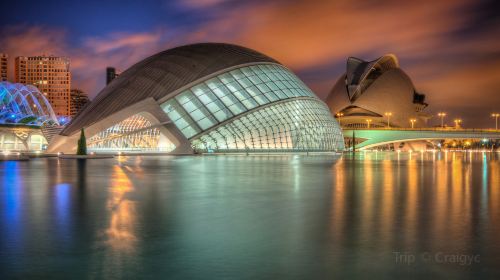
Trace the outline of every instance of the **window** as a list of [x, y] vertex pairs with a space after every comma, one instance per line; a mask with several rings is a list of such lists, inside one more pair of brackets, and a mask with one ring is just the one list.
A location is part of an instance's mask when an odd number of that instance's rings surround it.
[[[239, 68], [214, 77], [183, 92], [162, 104], [162, 108], [188, 139], [210, 128], [248, 111], [273, 102], [301, 96], [309, 96], [314, 97], [314, 95], [297, 77], [284, 67], [279, 65], [262, 64]], [[266, 128], [262, 127], [262, 119], [272, 111], [265, 111], [248, 119], [234, 124], [208, 137], [200, 138], [200, 142], [209, 143], [213, 146], [236, 147], [241, 148], [247, 145], [254, 147], [265, 144], [266, 147], [278, 147], [271, 143], [282, 143], [286, 147], [291, 148], [289, 130], [295, 125], [287, 124], [272, 128], [273, 139], [261, 139], [256, 136], [272, 133]], [[287, 119], [287, 111], [280, 108], [273, 109], [272, 118]], [[250, 135], [242, 133], [250, 128], [254, 127]], [[270, 120], [265, 125], [270, 125], [279, 120]], [[244, 135], [241, 139], [236, 135]], [[231, 131], [230, 136], [225, 131]]]

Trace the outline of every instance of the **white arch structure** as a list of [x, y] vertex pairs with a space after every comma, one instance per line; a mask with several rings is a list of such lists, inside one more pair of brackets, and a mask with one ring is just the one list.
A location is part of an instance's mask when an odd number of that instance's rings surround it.
[[500, 139], [500, 130], [476, 129], [424, 129], [367, 129], [345, 130], [343, 132], [345, 137], [352, 137], [354, 131], [354, 133], [356, 140], [365, 140], [360, 143], [356, 144], [356, 149], [368, 149], [392, 143], [403, 142], [407, 142], [425, 140], [454, 139]]

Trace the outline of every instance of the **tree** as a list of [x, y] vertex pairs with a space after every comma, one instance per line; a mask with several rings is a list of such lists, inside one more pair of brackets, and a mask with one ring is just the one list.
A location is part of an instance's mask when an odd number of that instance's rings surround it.
[[80, 137], [78, 141], [77, 151], [77, 155], [87, 155], [86, 136], [85, 138], [84, 130], [82, 127]]

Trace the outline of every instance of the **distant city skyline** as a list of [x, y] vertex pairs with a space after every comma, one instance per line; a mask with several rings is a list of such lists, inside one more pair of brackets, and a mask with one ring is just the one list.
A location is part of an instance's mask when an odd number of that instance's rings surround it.
[[[11, 65], [14, 57], [47, 54], [70, 57], [72, 64], [73, 84], [93, 97], [105, 86], [105, 68], [110, 65], [124, 70], [144, 58], [174, 46], [203, 41], [218, 41], [242, 45], [270, 55], [292, 69], [324, 100], [339, 76], [344, 71], [346, 58], [353, 55], [370, 61], [387, 53], [395, 53], [400, 59], [401, 66], [412, 78], [416, 89], [428, 97], [430, 113], [447, 112], [450, 120], [456, 117], [462, 118], [464, 127], [490, 127], [495, 124], [490, 114], [497, 111], [500, 103], [500, 79], [500, 40], [496, 34], [500, 33], [499, 8], [495, 1], [426, 1], [402, 3], [391, 1], [369, 1], [365, 3], [346, 1], [271, 1], [180, 0], [176, 1], [147, 1], [143, 3], [124, 3], [120, 1], [88, 1], [84, 3], [68, 3], [61, 1], [50, 1], [43, 4], [44, 13], [39, 12], [42, 4], [34, 1], [12, 2], [5, 4], [5, 9], [11, 11], [0, 18], [0, 52], [8, 54]], [[436, 116], [432, 122], [440, 122]]]

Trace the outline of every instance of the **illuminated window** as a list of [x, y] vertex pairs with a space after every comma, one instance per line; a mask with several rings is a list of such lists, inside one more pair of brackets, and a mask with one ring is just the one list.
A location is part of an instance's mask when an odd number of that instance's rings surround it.
[[161, 135], [159, 128], [152, 125], [152, 123], [140, 114], [136, 114], [102, 131], [88, 139], [87, 144], [89, 150], [96, 151], [112, 151], [116, 150], [141, 151], [157, 151], [168, 152], [172, 151], [175, 147], [165, 136]]
[[188, 89], [162, 104], [162, 108], [186, 138], [190, 139], [195, 148], [201, 151], [216, 150], [220, 151], [235, 150], [315, 150], [320, 151], [329, 150], [334, 151], [343, 149], [343, 137], [337, 123], [333, 119], [328, 109], [296, 76], [284, 67], [279, 65], [257, 65], [237, 69], [221, 74]]

